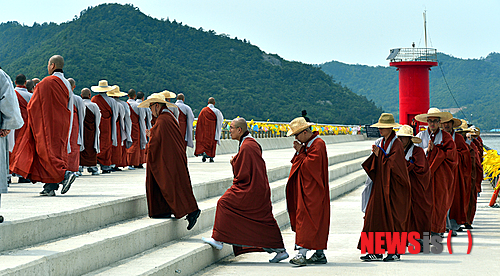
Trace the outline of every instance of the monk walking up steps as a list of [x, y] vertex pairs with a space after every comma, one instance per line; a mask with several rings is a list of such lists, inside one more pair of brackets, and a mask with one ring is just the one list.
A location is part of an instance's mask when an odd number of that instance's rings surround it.
[[201, 238], [218, 250], [222, 249], [224, 243], [232, 244], [235, 256], [250, 252], [261, 252], [276, 253], [275, 257], [268, 262], [276, 263], [289, 257], [285, 249], [279, 226], [273, 216], [270, 191], [265, 162], [262, 157], [261, 145], [248, 133], [246, 119], [238, 118], [232, 121], [230, 127], [231, 139], [239, 141], [239, 149], [237, 155], [230, 160], [233, 170], [233, 184], [218, 201], [217, 206], [212, 238]]
[[187, 215], [188, 225], [187, 229], [191, 230], [195, 225], [200, 213], [197, 203], [192, 190], [191, 181], [187, 165], [187, 158], [184, 147], [183, 138], [179, 129], [179, 125], [173, 114], [168, 110], [167, 106], [177, 108], [174, 104], [166, 102], [164, 96], [160, 94], [152, 94], [147, 100], [141, 103], [138, 107], [143, 108], [150, 108], [154, 117], [156, 117], [155, 125], [151, 129], [149, 146], [147, 150], [146, 183], [146, 196], [148, 204], [148, 212], [150, 217], [155, 218], [170, 218], [172, 215], [179, 219]]

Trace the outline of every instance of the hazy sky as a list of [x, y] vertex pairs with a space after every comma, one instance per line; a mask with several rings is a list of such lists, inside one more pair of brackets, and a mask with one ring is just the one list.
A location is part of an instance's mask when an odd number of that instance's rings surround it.
[[[496, 0], [483, 1], [447, 0], [420, 1], [390, 0], [385, 1], [357, 0], [315, 0], [311, 1], [279, 0], [138, 0], [112, 2], [131, 3], [147, 15], [158, 18], [168, 18], [192, 27], [228, 34], [232, 37], [245, 38], [265, 52], [277, 54], [285, 59], [315, 64], [335, 60], [350, 64], [379, 65], [388, 66], [386, 59], [391, 48], [410, 47], [413, 41], [419, 47], [425, 47], [422, 11], [427, 10], [428, 47], [436, 48], [440, 51], [461, 58], [476, 58], [485, 57], [491, 52], [500, 52], [500, 1]], [[56, 1], [34, 0], [26, 1], [0, 0], [0, 22], [15, 21], [30, 26], [34, 23], [53, 22], [59, 23], [72, 20], [83, 9], [106, 2], [96, 0]]]

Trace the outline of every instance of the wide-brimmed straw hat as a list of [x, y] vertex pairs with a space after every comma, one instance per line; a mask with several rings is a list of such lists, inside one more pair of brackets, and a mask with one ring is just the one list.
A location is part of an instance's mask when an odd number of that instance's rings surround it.
[[92, 86], [91, 89], [92, 91], [97, 92], [107, 92], [115, 88], [113, 87], [115, 86], [109, 86], [108, 81], [106, 80], [100, 80], [98, 84], [98, 86]]
[[443, 122], [447, 122], [453, 119], [453, 115], [451, 113], [447, 112], [442, 112], [437, 108], [430, 108], [427, 113], [423, 114], [420, 114], [415, 116], [415, 120], [426, 123], [429, 116], [430, 117], [436, 117], [440, 118], [440, 121]]
[[453, 126], [451, 127], [456, 128], [457, 128], [461, 126], [462, 123], [460, 119], [456, 118], [453, 117], [451, 120], [445, 121], [441, 121], [442, 123], [445, 122], [453, 121]]
[[379, 118], [378, 122], [370, 126], [372, 127], [383, 128], [387, 128], [400, 127], [401, 125], [395, 122], [393, 114], [389, 113], [382, 113], [380, 117]]
[[168, 99], [176, 98], [176, 94], [167, 90], [165, 90], [161, 92], [158, 93], [164, 95], [165, 98]]
[[314, 125], [314, 123], [307, 123], [304, 117], [299, 117], [292, 120], [289, 125], [290, 129], [287, 133], [287, 136], [291, 136], [296, 134], [299, 133], [312, 125]]
[[422, 142], [422, 141], [420, 138], [413, 135], [413, 129], [411, 126], [407, 125], [402, 125], [398, 131], [396, 133], [397, 136], [400, 137], [411, 137], [412, 142], [416, 144], [418, 144]]
[[115, 85], [114, 84], [114, 88], [106, 93], [109, 97], [122, 97], [128, 95], [127, 93], [123, 92], [121, 92], [119, 86]]
[[152, 94], [144, 101], [139, 104], [138, 107], [143, 108], [149, 108], [150, 104], [153, 103], [162, 103], [166, 104], [167, 107], [173, 107], [177, 108], [177, 105], [170, 103], [166, 101], [164, 95], [163, 95], [160, 93], [156, 93]]

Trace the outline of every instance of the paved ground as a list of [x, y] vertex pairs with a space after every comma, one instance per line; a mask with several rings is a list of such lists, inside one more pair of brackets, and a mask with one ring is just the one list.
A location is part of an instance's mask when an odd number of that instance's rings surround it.
[[[92, 176], [85, 172], [83, 176], [76, 179], [68, 193], [61, 195], [57, 192], [55, 197], [43, 197], [38, 194], [43, 189], [41, 183], [35, 184], [21, 184], [13, 183], [9, 188], [9, 193], [2, 195], [0, 212], [5, 218], [6, 222], [28, 219], [38, 216], [62, 212], [129, 197], [143, 195], [145, 194], [145, 169], [126, 170], [97, 176]], [[193, 186], [205, 182], [232, 177], [232, 170], [228, 160], [235, 154], [216, 155], [214, 163], [202, 163], [201, 158], [188, 158], [188, 165]], [[263, 151], [263, 155], [268, 169], [288, 165], [294, 153], [292, 146], [288, 149]], [[327, 148], [329, 154], [340, 153], [369, 148], [374, 141], [365, 141], [331, 144]], [[12, 179], [15, 183], [17, 178]]]
[[[472, 231], [473, 241], [472, 252], [467, 256], [468, 239], [465, 232], [459, 233], [458, 237], [452, 237], [452, 248], [453, 254], [449, 254], [445, 246], [442, 254], [421, 254], [415, 255], [407, 254], [402, 256], [402, 261], [389, 263], [381, 262], [361, 262], [358, 258], [362, 255], [356, 248], [363, 222], [360, 207], [360, 200], [363, 187], [357, 189], [331, 203], [331, 223], [328, 249], [325, 253], [329, 264], [303, 267], [292, 267], [287, 260], [277, 264], [271, 264], [267, 261], [272, 255], [265, 253], [253, 253], [241, 255], [237, 257], [229, 257], [197, 274], [206, 276], [211, 275], [318, 275], [499, 275], [500, 269], [498, 262], [500, 258], [500, 209], [487, 207], [492, 194], [492, 189], [489, 183], [483, 181], [483, 191], [478, 201], [478, 210]], [[286, 248], [292, 256], [296, 253], [292, 251], [294, 243], [294, 233], [288, 228], [282, 232]]]

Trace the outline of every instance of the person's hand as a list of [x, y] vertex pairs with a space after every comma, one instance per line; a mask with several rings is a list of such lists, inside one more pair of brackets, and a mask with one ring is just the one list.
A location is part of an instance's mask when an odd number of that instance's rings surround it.
[[5, 137], [11, 132], [10, 128], [9, 130], [5, 129], [1, 129], [0, 132], [0, 137]]
[[146, 135], [149, 139], [150, 137], [150, 129], [146, 129]]
[[428, 153], [430, 150], [431, 152], [434, 147], [434, 144], [432, 140], [430, 140], [429, 142], [428, 149]]
[[293, 146], [293, 147], [297, 152], [301, 152], [300, 151], [303, 146], [302, 144], [297, 141], [294, 141]]
[[372, 145], [372, 151], [375, 155], [377, 157], [379, 156], [380, 148], [378, 146], [374, 145]]

